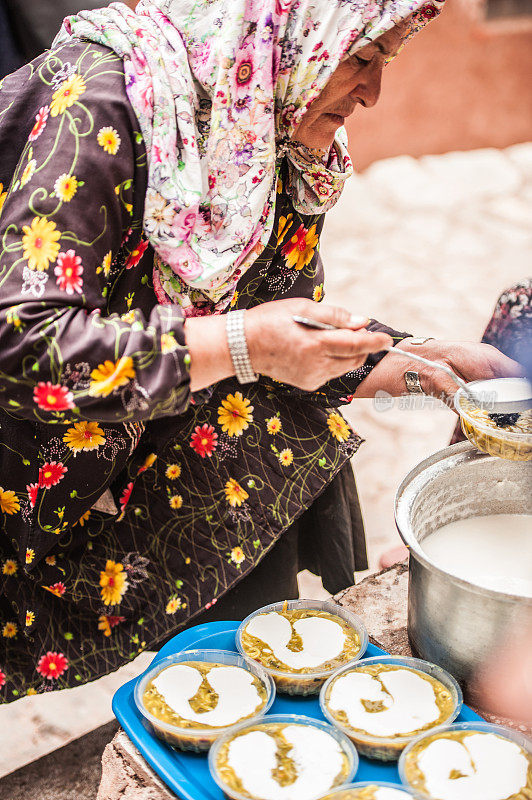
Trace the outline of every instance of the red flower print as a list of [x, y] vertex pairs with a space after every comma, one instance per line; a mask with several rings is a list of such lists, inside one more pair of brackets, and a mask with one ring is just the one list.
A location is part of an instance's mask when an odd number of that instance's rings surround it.
[[217, 445], [218, 434], [215, 432], [214, 427], [205, 423], [201, 426], [196, 426], [190, 442], [192, 449], [203, 458], [212, 456], [213, 452]]
[[35, 123], [31, 132], [29, 136], [29, 141], [33, 142], [38, 138], [44, 129], [49, 115], [50, 110], [48, 106], [43, 106], [45, 107], [41, 107], [35, 118]]
[[34, 508], [37, 501], [38, 493], [40, 487], [38, 483], [26, 485], [26, 489], [28, 493], [31, 508]]
[[64, 673], [68, 666], [68, 661], [64, 654], [49, 651], [41, 657], [36, 668], [37, 671], [44, 677], [54, 680], [61, 676]]
[[1, 669], [0, 672], [0, 688], [4, 686], [6, 682], [6, 678], [5, 674]]
[[73, 408], [74, 404], [74, 399], [72, 394], [66, 387], [59, 385], [55, 385], [49, 382], [39, 382], [34, 390], [34, 401], [42, 410], [54, 410], [61, 411]]
[[58, 582], [48, 587], [42, 587], [58, 597], [62, 597], [66, 591], [66, 587], [63, 582]]
[[71, 249], [64, 253], [59, 254], [54, 272], [57, 277], [56, 282], [60, 289], [70, 295], [72, 295], [76, 292], [82, 294], [83, 280], [81, 276], [83, 273], [82, 261], [80, 257], [76, 255], [75, 251]]
[[124, 490], [122, 495], [120, 499], [120, 503], [122, 511], [124, 510], [130, 499], [133, 488], [133, 482], [129, 482]]
[[147, 240], [142, 240], [138, 245], [135, 250], [133, 250], [128, 259], [126, 263], [126, 268], [130, 269], [138, 265], [147, 248], [149, 244]]
[[62, 463], [53, 461], [45, 463], [42, 468], [39, 469], [39, 487], [43, 487], [48, 489], [58, 484], [68, 470]]
[[420, 14], [426, 19], [432, 19], [437, 16], [438, 12], [436, 8], [432, 5], [426, 5], [420, 9]]

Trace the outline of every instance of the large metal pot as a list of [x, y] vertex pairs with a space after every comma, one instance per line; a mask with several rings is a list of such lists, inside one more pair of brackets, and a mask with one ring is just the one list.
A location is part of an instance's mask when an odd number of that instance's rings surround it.
[[507, 646], [509, 636], [515, 636], [526, 620], [532, 620], [532, 599], [479, 587], [449, 574], [431, 563], [423, 553], [420, 544], [426, 536], [443, 525], [458, 519], [488, 514], [509, 513], [532, 514], [532, 464], [505, 460], [482, 453], [468, 442], [454, 445], [436, 453], [422, 462], [408, 474], [398, 489], [395, 507], [396, 524], [403, 540], [410, 550], [408, 617], [408, 634], [414, 653], [447, 669], [462, 685], [468, 700], [482, 704], [477, 688], [478, 673], [488, 658], [502, 654]]

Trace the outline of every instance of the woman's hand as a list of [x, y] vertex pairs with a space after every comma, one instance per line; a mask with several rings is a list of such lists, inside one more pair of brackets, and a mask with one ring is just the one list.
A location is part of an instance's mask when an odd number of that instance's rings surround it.
[[[522, 369], [519, 364], [506, 356], [491, 345], [480, 343], [430, 340], [421, 345], [411, 345], [408, 338], [399, 343], [398, 347], [450, 367], [457, 375], [467, 382], [482, 379], [522, 375]], [[404, 374], [407, 370], [418, 371], [421, 385], [425, 393], [449, 401], [457, 391], [457, 385], [446, 373], [411, 360], [393, 355], [386, 355], [376, 366], [369, 375], [360, 385], [355, 394], [356, 397], [373, 397], [378, 389], [383, 390], [394, 396], [405, 394], [406, 390]]]
[[[246, 337], [252, 366], [256, 372], [307, 391], [313, 391], [328, 381], [363, 365], [368, 355], [393, 344], [388, 334], [367, 332], [364, 328], [368, 322], [367, 318], [352, 316], [347, 310], [304, 299], [295, 298], [266, 303], [246, 311], [245, 318]], [[191, 359], [190, 367], [191, 389], [195, 391], [233, 375], [234, 370], [228, 348], [225, 330], [225, 320], [223, 316], [189, 318], [184, 328]], [[338, 331], [324, 331], [306, 328], [292, 321], [293, 314], [304, 316], [341, 327]]]

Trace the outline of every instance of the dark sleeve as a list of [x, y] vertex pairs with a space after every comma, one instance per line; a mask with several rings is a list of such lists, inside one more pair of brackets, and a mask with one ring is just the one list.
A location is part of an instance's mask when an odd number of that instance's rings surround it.
[[[188, 362], [182, 314], [177, 307], [154, 304], [148, 312], [133, 305], [131, 314], [121, 316], [108, 311], [107, 304], [122, 274], [148, 245], [140, 239], [138, 208], [134, 208], [134, 184], [145, 177], [139, 165], [139, 138], [135, 119], [125, 93], [122, 61], [107, 49], [80, 42], [57, 49], [34, 67], [32, 78], [22, 80], [11, 116], [32, 102], [32, 128], [19, 132], [25, 141], [0, 216], [0, 406], [30, 420], [64, 423], [81, 419], [114, 422], [142, 421], [185, 411], [190, 400]], [[141, 403], [123, 403], [124, 391], [143, 399]], [[16, 94], [16, 73], [8, 87], [11, 98]], [[3, 124], [0, 128], [0, 148], [10, 147], [2, 134]], [[75, 373], [78, 379], [70, 385], [67, 377]]]
[[[376, 365], [383, 359], [387, 352], [382, 351], [370, 355], [362, 367], [358, 368], [328, 382], [314, 392], [309, 392], [277, 382], [273, 383], [267, 378], [263, 379], [268, 387], [277, 392], [296, 397], [306, 398], [327, 408], [337, 407], [350, 403], [358, 387]], [[404, 339], [410, 337], [412, 333], [399, 332], [375, 320], [371, 319], [366, 329], [373, 332], [384, 332], [393, 338], [395, 346]]]

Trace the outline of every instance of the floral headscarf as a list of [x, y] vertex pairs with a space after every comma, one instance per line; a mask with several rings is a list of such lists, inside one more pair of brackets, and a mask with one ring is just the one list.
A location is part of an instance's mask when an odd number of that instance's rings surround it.
[[276, 178], [283, 155], [289, 157], [290, 189], [297, 209], [305, 213], [321, 213], [333, 206], [352, 171], [345, 130], [341, 128], [326, 159], [289, 141], [309, 105], [319, 94], [342, 59], [409, 17], [409, 37], [440, 12], [444, 0], [207, 0], [142, 0], [134, 12], [121, 3], [67, 17], [54, 46], [72, 37], [88, 39], [110, 47], [124, 59], [127, 93], [140, 125], [148, 155], [148, 181], [143, 228], [156, 253], [154, 283], [160, 302], [178, 302], [187, 314], [220, 312], [229, 304], [238, 281], [269, 241], [274, 219]]

